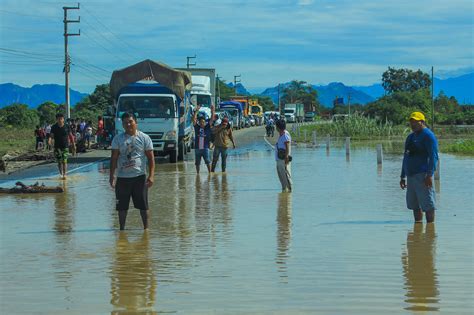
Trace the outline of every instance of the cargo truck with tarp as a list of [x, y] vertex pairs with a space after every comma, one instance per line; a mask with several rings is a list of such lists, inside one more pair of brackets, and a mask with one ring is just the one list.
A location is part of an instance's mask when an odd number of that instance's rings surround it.
[[192, 140], [192, 114], [190, 106], [190, 92], [192, 81], [190, 72], [177, 70], [164, 64], [147, 59], [131, 66], [113, 72], [110, 82], [110, 89], [114, 100], [115, 118], [115, 134], [123, 132], [121, 117], [124, 112], [133, 112], [137, 117], [137, 122], [140, 130], [149, 135], [153, 143], [155, 155], [160, 156], [169, 156], [170, 163], [175, 163], [179, 160], [183, 160], [186, 153], [190, 151]]

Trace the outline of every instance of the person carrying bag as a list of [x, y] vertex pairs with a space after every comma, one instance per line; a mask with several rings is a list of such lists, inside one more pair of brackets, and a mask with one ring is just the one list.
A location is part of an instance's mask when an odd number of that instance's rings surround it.
[[285, 121], [281, 120], [277, 120], [276, 125], [277, 130], [279, 134], [278, 140], [276, 144], [276, 152], [275, 156], [277, 173], [282, 187], [282, 192], [292, 192], [291, 164], [292, 158], [290, 154], [291, 152], [291, 136], [286, 129], [286, 125]]

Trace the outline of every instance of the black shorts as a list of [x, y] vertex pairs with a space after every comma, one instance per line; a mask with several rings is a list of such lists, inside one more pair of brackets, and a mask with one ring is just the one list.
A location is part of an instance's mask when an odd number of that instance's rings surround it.
[[116, 183], [115, 189], [116, 197], [116, 211], [124, 211], [129, 209], [130, 197], [132, 197], [133, 203], [135, 208], [142, 210], [148, 210], [148, 188], [146, 185], [146, 175], [142, 175], [130, 178], [118, 177]]

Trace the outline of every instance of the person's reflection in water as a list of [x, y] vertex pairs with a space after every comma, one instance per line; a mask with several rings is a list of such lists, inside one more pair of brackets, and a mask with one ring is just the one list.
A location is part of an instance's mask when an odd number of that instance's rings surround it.
[[405, 287], [407, 291], [405, 300], [409, 305], [404, 309], [415, 311], [438, 311], [439, 307], [437, 306], [439, 294], [437, 276], [434, 260], [435, 254], [435, 227], [433, 223], [427, 224], [425, 232], [423, 234], [423, 224], [415, 223], [413, 231], [408, 233], [407, 240], [407, 250], [402, 255], [403, 269], [405, 280]]
[[287, 268], [286, 263], [288, 256], [288, 251], [290, 247], [291, 235], [291, 223], [292, 201], [292, 195], [288, 193], [280, 193], [278, 197], [277, 222], [277, 255], [276, 260], [278, 271], [282, 273], [280, 277], [285, 279], [285, 282], [287, 282]]
[[155, 303], [156, 287], [156, 278], [152, 258], [150, 257], [149, 232], [145, 231], [140, 240], [133, 242], [129, 242], [127, 232], [120, 232], [116, 241], [116, 251], [111, 274], [111, 303], [115, 309], [110, 314], [158, 314], [153, 309]]

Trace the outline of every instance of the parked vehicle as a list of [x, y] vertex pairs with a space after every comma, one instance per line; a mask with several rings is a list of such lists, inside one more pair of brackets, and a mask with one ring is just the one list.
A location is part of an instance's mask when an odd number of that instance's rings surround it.
[[347, 114], [336, 114], [332, 116], [331, 121], [332, 122], [343, 121], [349, 118], [349, 115]]
[[114, 71], [110, 81], [111, 93], [114, 99], [115, 117], [115, 134], [124, 132], [120, 116], [125, 112], [130, 111], [135, 113], [141, 130], [150, 136], [154, 146], [155, 156], [169, 156], [170, 163], [175, 163], [179, 160], [183, 160], [184, 156], [191, 146], [193, 129], [191, 121], [192, 115], [190, 103], [191, 73], [174, 69], [164, 64], [155, 62], [148, 59], [123, 69]]
[[215, 105], [215, 88], [216, 80], [215, 69], [211, 68], [178, 68], [178, 70], [190, 72], [192, 76], [192, 85], [190, 93], [191, 97], [191, 102], [193, 109], [195, 105], [201, 106], [199, 114], [203, 113], [204, 117], [208, 120], [211, 114], [211, 105]]
[[298, 122], [302, 122], [304, 118], [304, 104], [298, 103], [293, 103], [289, 104], [285, 104], [284, 109], [284, 114], [287, 122], [293, 122], [291, 123]]
[[225, 102], [221, 102], [219, 105], [219, 109], [228, 113], [232, 118], [233, 126], [237, 129], [243, 128], [245, 124], [244, 121], [243, 111], [242, 104], [239, 102], [231, 101], [227, 101]]
[[306, 112], [304, 117], [304, 121], [306, 122], [310, 122], [314, 121], [315, 117], [316, 117], [316, 113], [314, 112]]
[[255, 126], [256, 124], [256, 119], [254, 115], [249, 115], [248, 120], [249, 118], [250, 126]]

